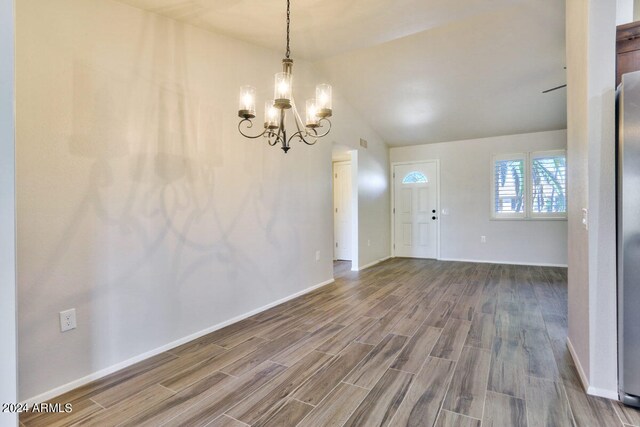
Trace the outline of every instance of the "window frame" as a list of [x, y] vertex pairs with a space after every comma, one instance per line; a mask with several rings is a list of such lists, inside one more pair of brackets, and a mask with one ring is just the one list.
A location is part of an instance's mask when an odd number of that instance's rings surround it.
[[[527, 221], [538, 220], [567, 220], [567, 212], [562, 213], [554, 212], [550, 213], [540, 212], [533, 212], [533, 194], [532, 177], [533, 160], [537, 158], [553, 157], [560, 155], [564, 156], [565, 160], [565, 168], [568, 168], [567, 155], [566, 150], [561, 149], [557, 150], [551, 150], [513, 153], [507, 154], [494, 154], [491, 158], [490, 189], [491, 193], [490, 202], [490, 220], [523, 220]], [[497, 161], [503, 161], [506, 160], [522, 160], [524, 163], [524, 185], [525, 199], [524, 197], [525, 208], [522, 213], [501, 213], [495, 211], [496, 179], [496, 169], [495, 165]], [[565, 177], [565, 199], [568, 199], [567, 188], [567, 177]]]
[[[565, 196], [565, 212], [533, 212], [533, 190], [531, 181], [528, 182], [531, 188], [528, 191], [527, 195], [530, 200], [529, 207], [530, 205], [530, 210], [529, 214], [531, 219], [567, 219], [567, 208], [566, 204], [567, 194], [567, 185], [566, 175], [565, 176], [565, 184], [564, 188]], [[538, 151], [529, 153], [529, 171], [532, 172], [534, 159], [540, 158], [564, 156], [565, 160], [565, 174], [566, 174], [567, 162], [566, 150], [549, 150], [547, 151]]]
[[[492, 156], [491, 167], [491, 217], [493, 219], [508, 220], [525, 219], [527, 214], [528, 204], [527, 195], [528, 189], [527, 185], [529, 172], [527, 166], [527, 153], [515, 153], [511, 154], [500, 154]], [[496, 204], [496, 162], [501, 161], [517, 161], [522, 159], [524, 166], [524, 171], [523, 175], [524, 185], [524, 202], [525, 206], [523, 212], [519, 213], [512, 213], [496, 212], [495, 208]]]

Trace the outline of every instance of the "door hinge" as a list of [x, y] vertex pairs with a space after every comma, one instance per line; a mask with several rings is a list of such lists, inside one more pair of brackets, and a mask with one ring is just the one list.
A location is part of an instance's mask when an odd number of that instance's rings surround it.
[[338, 242], [336, 242], [336, 248], [338, 248]]
[[393, 174], [393, 178], [395, 178], [396, 174], [395, 176], [395, 171]]
[[338, 213], [338, 209], [336, 208], [335, 207], [335, 212]]
[[395, 214], [395, 208], [393, 208], [393, 214]]
[[338, 178], [338, 174], [336, 172], [335, 176], [336, 180]]

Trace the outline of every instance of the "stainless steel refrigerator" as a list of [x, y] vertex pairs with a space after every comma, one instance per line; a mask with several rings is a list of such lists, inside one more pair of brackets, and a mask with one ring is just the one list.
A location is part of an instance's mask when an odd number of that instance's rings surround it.
[[618, 307], [619, 394], [621, 401], [629, 405], [640, 406], [640, 71], [623, 75], [622, 82], [617, 91], [617, 178], [617, 211]]

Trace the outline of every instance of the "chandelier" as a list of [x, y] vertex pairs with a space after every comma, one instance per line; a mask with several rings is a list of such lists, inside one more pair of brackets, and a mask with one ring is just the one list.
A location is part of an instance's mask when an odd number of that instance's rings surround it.
[[[271, 147], [279, 143], [285, 154], [291, 148], [290, 143], [295, 138], [309, 145], [314, 145], [318, 139], [327, 135], [331, 129], [331, 123], [328, 119], [332, 114], [332, 87], [327, 84], [320, 84], [316, 86], [316, 97], [306, 101], [306, 115], [304, 125], [297, 110], [292, 93], [293, 76], [292, 71], [293, 61], [290, 57], [290, 0], [287, 0], [286, 31], [286, 57], [282, 60], [283, 70], [275, 75], [274, 99], [265, 102], [264, 121], [264, 131], [257, 135], [250, 135], [242, 131], [253, 127], [252, 119], [256, 118], [256, 88], [251, 86], [242, 86], [240, 90], [239, 107], [238, 115], [241, 119], [238, 125], [238, 130], [243, 136], [253, 139], [264, 137]], [[287, 137], [287, 131], [285, 127], [286, 110], [291, 110], [293, 115], [296, 128], [294, 133]]]

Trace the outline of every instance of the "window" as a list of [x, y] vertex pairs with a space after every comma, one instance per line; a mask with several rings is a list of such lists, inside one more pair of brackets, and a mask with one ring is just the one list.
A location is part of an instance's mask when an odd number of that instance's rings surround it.
[[422, 173], [420, 172], [415, 171], [409, 173], [403, 178], [402, 182], [403, 184], [422, 183], [427, 183], [428, 181], [427, 177]]
[[520, 153], [509, 155], [494, 156], [492, 163], [492, 178], [493, 190], [491, 207], [492, 211], [492, 217], [496, 219], [527, 219], [566, 218], [566, 151], [550, 151], [548, 152]]

